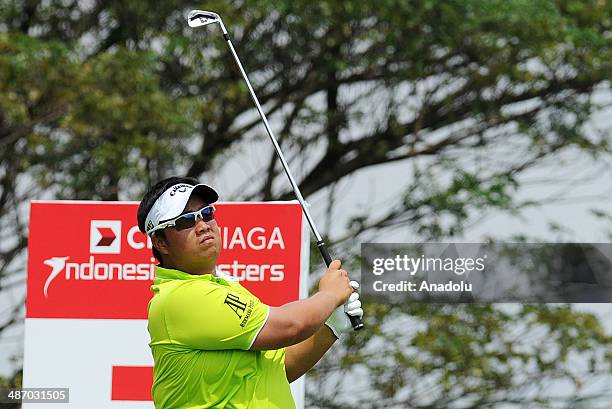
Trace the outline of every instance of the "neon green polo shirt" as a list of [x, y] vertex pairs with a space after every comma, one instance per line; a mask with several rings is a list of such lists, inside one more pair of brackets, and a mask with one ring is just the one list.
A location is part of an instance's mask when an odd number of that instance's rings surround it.
[[285, 348], [266, 351], [249, 351], [257, 335], [267, 320], [270, 308], [231, 277], [222, 278], [211, 274], [193, 275], [176, 270], [156, 267], [156, 278], [151, 288], [155, 293], [148, 306], [148, 329], [151, 339], [150, 345], [155, 363], [152, 395], [156, 408], [290, 409], [295, 407], [285, 370]]

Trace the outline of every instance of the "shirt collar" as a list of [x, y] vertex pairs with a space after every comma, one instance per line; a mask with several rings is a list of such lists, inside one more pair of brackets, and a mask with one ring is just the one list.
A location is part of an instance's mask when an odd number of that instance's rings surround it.
[[154, 284], [158, 284], [165, 281], [170, 280], [206, 280], [228, 285], [228, 281], [237, 281], [237, 279], [222, 272], [217, 268], [215, 268], [215, 275], [211, 274], [195, 275], [174, 269], [170, 269], [159, 266], [155, 266], [155, 277]]

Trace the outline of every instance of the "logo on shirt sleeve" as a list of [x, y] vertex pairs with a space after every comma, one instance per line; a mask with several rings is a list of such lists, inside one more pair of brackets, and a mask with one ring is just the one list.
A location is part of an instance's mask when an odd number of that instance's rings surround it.
[[241, 301], [238, 295], [229, 293], [225, 298], [224, 303], [236, 314], [238, 318], [242, 320], [240, 324], [241, 327], [244, 327], [247, 323], [253, 312], [254, 301], [251, 299], [248, 304]]
[[239, 319], [241, 319], [246, 309], [247, 303], [241, 302], [238, 296], [234, 294], [228, 294], [225, 299], [224, 303], [229, 306], [230, 309], [237, 315]]

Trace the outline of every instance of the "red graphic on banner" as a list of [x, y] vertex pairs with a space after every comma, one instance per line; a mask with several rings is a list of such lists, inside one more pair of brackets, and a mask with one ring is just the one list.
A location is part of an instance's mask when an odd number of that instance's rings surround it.
[[112, 375], [111, 400], [138, 401], [152, 401], [151, 391], [153, 382], [153, 367], [133, 366], [113, 366]]
[[[26, 312], [28, 318], [147, 319], [147, 303], [152, 295], [150, 288], [154, 275], [154, 263], [148, 238], [138, 230], [136, 216], [138, 202], [33, 202], [31, 207]], [[216, 219], [221, 232], [222, 248], [217, 267], [224, 272], [236, 277], [266, 304], [278, 306], [299, 298], [299, 287], [302, 222], [301, 209], [298, 203], [222, 203], [217, 205]]]
[[112, 229], [108, 228], [102, 228], [98, 227], [97, 229], [99, 232], [101, 236], [100, 240], [97, 244], [97, 246], [108, 246], [112, 244], [116, 237]]

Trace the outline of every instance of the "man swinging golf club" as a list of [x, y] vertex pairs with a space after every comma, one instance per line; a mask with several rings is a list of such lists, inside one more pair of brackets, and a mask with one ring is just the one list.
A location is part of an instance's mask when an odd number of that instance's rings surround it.
[[215, 265], [221, 249], [220, 232], [214, 217], [218, 194], [214, 189], [191, 178], [172, 177], [159, 182], [146, 193], [139, 206], [137, 216], [140, 230], [152, 238], [154, 256], [159, 262], [152, 290], [155, 294], [148, 306], [148, 328], [151, 339], [150, 345], [155, 363], [152, 395], [156, 408], [190, 408], [285, 409], [296, 408], [288, 385], [313, 367], [342, 333], [353, 331], [349, 316], [362, 318], [363, 313], [356, 289], [358, 283], [349, 281], [346, 271], [342, 270], [340, 261], [334, 259], [319, 283], [318, 292], [309, 298], [276, 307], [267, 306], [234, 279], [216, 270]]

